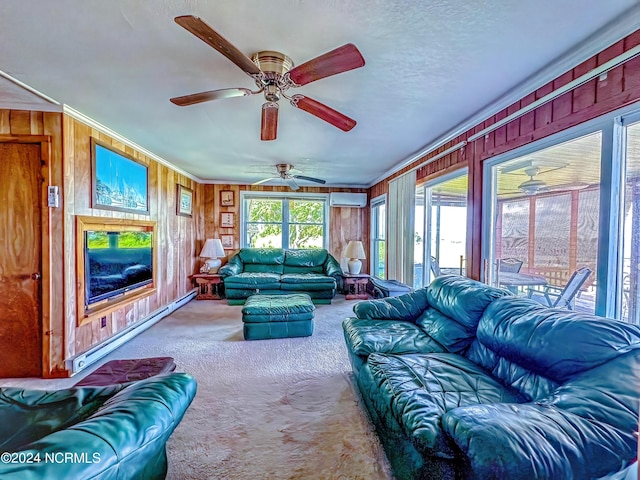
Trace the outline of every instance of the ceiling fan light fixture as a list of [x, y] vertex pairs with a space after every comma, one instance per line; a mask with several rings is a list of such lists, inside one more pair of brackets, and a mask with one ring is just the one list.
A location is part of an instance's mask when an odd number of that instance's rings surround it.
[[518, 189], [525, 194], [530, 196], [535, 195], [543, 188], [547, 186], [546, 182], [541, 180], [537, 180], [532, 178], [524, 182], [519, 185]]

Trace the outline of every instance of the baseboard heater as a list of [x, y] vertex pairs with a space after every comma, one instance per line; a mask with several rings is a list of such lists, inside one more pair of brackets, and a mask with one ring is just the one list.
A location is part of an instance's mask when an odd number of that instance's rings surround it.
[[195, 297], [198, 291], [192, 289], [188, 294], [161, 308], [153, 312], [148, 316], [123, 330], [102, 343], [87, 351], [70, 358], [66, 362], [68, 370], [72, 376], [81, 371], [102, 358], [133, 338], [154, 325], [168, 315], [183, 306]]

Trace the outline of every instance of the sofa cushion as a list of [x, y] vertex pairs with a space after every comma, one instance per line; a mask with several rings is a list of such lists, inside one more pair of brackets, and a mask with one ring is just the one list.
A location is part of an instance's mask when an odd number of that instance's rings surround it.
[[67, 389], [56, 391], [26, 390], [19, 388], [1, 388], [0, 393], [0, 450], [5, 451], [16, 451], [25, 445], [52, 433], [83, 421], [98, 410], [104, 403], [108, 399], [127, 386], [125, 385], [113, 385], [108, 387], [92, 389]]
[[579, 373], [605, 363], [627, 352], [640, 349], [640, 337], [636, 326], [613, 320], [564, 310], [548, 308], [528, 299], [512, 297], [495, 300], [486, 310], [478, 326], [476, 339], [468, 354], [471, 360], [482, 365], [509, 384], [515, 384], [523, 374], [530, 372], [560, 384]]
[[398, 320], [414, 322], [429, 306], [427, 298], [427, 288], [422, 288], [410, 293], [395, 297], [366, 301], [357, 303], [353, 308], [354, 312], [359, 319], [384, 320]]
[[365, 320], [353, 318], [348, 318], [342, 323], [349, 350], [362, 357], [366, 357], [373, 353], [399, 354], [403, 353], [434, 352], [445, 352], [444, 348], [413, 323], [404, 321], [386, 320]]
[[611, 425], [548, 406], [535, 404], [504, 404], [480, 405], [457, 408], [445, 413], [442, 418], [442, 428], [455, 442], [468, 459], [475, 478], [521, 480], [537, 479], [546, 480], [601, 478], [623, 468], [636, 454], [637, 442], [631, 430], [623, 434]]
[[249, 288], [272, 289], [280, 289], [280, 275], [273, 273], [247, 273], [249, 272], [231, 276], [224, 279], [225, 287], [236, 288]]
[[464, 277], [452, 275], [445, 275], [436, 278], [427, 288], [427, 300], [430, 306], [436, 308], [443, 314], [470, 328], [475, 329], [481, 317], [488, 305], [498, 298], [512, 295], [507, 290], [490, 287], [480, 282]]
[[324, 249], [302, 249], [298, 250], [288, 250], [285, 252], [284, 269], [284, 273], [324, 273], [324, 264], [327, 260], [328, 252]]
[[243, 272], [274, 273], [280, 274], [283, 273], [283, 266], [285, 257], [285, 253], [284, 249], [260, 248], [244, 248], [239, 251], [238, 255], [243, 264]]
[[522, 402], [523, 398], [515, 391], [504, 386], [481, 367], [459, 355], [446, 353], [392, 355], [374, 354], [370, 355], [365, 368], [369, 370], [369, 375], [361, 374], [359, 383], [381, 417], [392, 415], [404, 432], [412, 441], [418, 450], [439, 457], [454, 458], [455, 451], [450, 440], [441, 428], [441, 417], [447, 412], [461, 406], [508, 402]]
[[280, 279], [281, 283], [292, 284], [321, 284], [327, 287], [331, 288], [336, 286], [336, 282], [334, 278], [322, 274], [310, 273], [284, 273]]

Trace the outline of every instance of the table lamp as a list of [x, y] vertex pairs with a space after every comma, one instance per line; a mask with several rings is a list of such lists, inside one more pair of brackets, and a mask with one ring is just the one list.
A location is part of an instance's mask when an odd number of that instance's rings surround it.
[[359, 274], [361, 270], [362, 264], [361, 260], [366, 258], [363, 246], [361, 241], [349, 241], [346, 249], [344, 253], [344, 257], [349, 258], [348, 265], [348, 269], [350, 274]]
[[207, 239], [199, 256], [206, 259], [200, 270], [201, 273], [207, 273], [212, 274], [217, 273], [222, 263], [220, 258], [225, 256], [224, 250], [220, 239]]

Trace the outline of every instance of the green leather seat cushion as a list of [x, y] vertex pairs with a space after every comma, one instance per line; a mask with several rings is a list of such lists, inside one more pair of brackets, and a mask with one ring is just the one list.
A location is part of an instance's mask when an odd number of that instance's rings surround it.
[[331, 286], [335, 287], [336, 283], [335, 279], [326, 275], [314, 273], [286, 273], [281, 275], [280, 282], [290, 284], [322, 284], [327, 286]]
[[246, 272], [228, 277], [224, 279], [225, 287], [238, 288], [249, 288], [272, 289], [280, 289], [280, 276], [279, 274], [264, 272], [261, 273], [257, 272]]
[[350, 318], [343, 321], [343, 327], [349, 350], [362, 357], [366, 357], [373, 353], [402, 354], [406, 353], [433, 352], [445, 352], [444, 348], [413, 323], [408, 321], [386, 320], [373, 320]]
[[399, 356], [382, 354], [369, 355], [366, 370], [359, 378], [360, 386], [382, 417], [389, 415], [393, 417], [418, 450], [439, 457], [454, 458], [455, 451], [450, 439], [443, 432], [441, 426], [441, 418], [447, 412], [462, 406], [525, 401], [515, 390], [506, 387], [478, 365], [459, 355], [446, 353], [434, 353], [432, 354], [408, 354]]
[[310, 297], [306, 294], [291, 294], [287, 295], [254, 295], [248, 298], [242, 309], [243, 318], [246, 316], [260, 315], [279, 316], [286, 316], [294, 314], [312, 314], [315, 309]]

